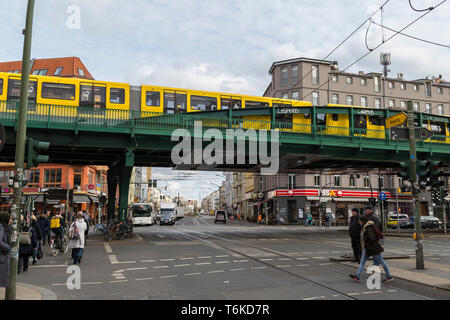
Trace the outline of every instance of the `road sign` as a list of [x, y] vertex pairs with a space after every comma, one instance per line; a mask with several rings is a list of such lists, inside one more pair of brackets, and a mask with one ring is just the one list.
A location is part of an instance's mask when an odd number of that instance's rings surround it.
[[[391, 127], [390, 129], [391, 139], [394, 140], [408, 140], [409, 138], [409, 128], [405, 127]], [[426, 140], [432, 137], [433, 136], [433, 132], [425, 128], [420, 128], [416, 127], [415, 130], [415, 139], [418, 140]]]
[[405, 123], [407, 119], [407, 115], [405, 113], [401, 112], [402, 113], [399, 113], [386, 119], [386, 128], [390, 128], [392, 127], [399, 126]]
[[382, 192], [380, 192], [379, 196], [380, 200], [384, 201], [385, 199], [386, 201], [387, 197], [386, 193]]

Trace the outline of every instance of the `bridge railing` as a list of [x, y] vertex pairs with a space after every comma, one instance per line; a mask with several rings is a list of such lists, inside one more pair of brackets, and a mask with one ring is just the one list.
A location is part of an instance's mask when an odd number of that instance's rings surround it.
[[[199, 113], [182, 113], [172, 114], [113, 109], [42, 104], [29, 103], [28, 108], [27, 125], [51, 128], [54, 127], [71, 129], [82, 128], [95, 130], [96, 128], [115, 129], [119, 128], [130, 129], [171, 131], [182, 127], [193, 132], [195, 122], [199, 121], [202, 125], [202, 130], [213, 129], [220, 129], [224, 134], [226, 129], [278, 130], [281, 136], [290, 137], [308, 136], [312, 138], [331, 141], [364, 142], [379, 144], [393, 143], [398, 144], [406, 143], [406, 141], [394, 141], [390, 139], [389, 130], [377, 130], [319, 125], [306, 124], [278, 121], [258, 120], [239, 117], [229, 119], [225, 117], [215, 117], [210, 113], [206, 115]], [[0, 121], [4, 124], [17, 125], [17, 116], [18, 102], [10, 102], [0, 101]], [[443, 135], [435, 135], [432, 139], [422, 143], [450, 143], [450, 137]]]

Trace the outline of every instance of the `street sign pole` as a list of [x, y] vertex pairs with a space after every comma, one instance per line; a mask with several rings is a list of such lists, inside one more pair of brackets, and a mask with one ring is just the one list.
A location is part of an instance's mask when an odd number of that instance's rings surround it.
[[11, 249], [9, 285], [6, 289], [5, 300], [16, 300], [16, 278], [18, 269], [19, 229], [19, 225], [21, 210], [22, 186], [24, 178], [24, 163], [26, 132], [26, 125], [28, 98], [29, 77], [30, 69], [30, 57], [32, 33], [33, 14], [35, 1], [29, 0], [28, 3], [25, 29], [23, 30], [24, 38], [22, 65], [21, 87], [19, 109], [17, 113], [18, 118], [18, 122], [16, 139], [15, 162], [14, 189], [14, 200], [11, 208], [12, 218], [11, 235], [10, 239]]
[[419, 204], [418, 200], [419, 192], [419, 187], [417, 179], [416, 170], [416, 141], [414, 123], [414, 112], [412, 100], [407, 102], [408, 110], [408, 127], [409, 131], [410, 151], [410, 163], [412, 191], [412, 196], [414, 208], [414, 226], [415, 230], [416, 252], [416, 269], [425, 269], [424, 265], [423, 246], [422, 240], [423, 236], [422, 234], [420, 217], [419, 210]]

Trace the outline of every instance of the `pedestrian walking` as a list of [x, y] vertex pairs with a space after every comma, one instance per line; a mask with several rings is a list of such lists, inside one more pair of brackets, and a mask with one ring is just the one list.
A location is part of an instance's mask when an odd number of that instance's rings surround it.
[[40, 224], [40, 228], [42, 235], [42, 245], [45, 245], [47, 241], [49, 244], [50, 242], [50, 237], [51, 239], [50, 230], [50, 222], [48, 218], [50, 218], [43, 212], [42, 212], [39, 217], [38, 220], [39, 226]]
[[308, 213], [307, 216], [307, 218], [305, 222], [305, 226], [309, 226], [307, 225], [311, 226], [312, 224], [312, 222], [313, 218], [311, 213]]
[[358, 208], [353, 208], [351, 212], [352, 214], [349, 224], [349, 235], [351, 239], [351, 244], [353, 251], [354, 255], [354, 259], [353, 262], [355, 262], [360, 263], [361, 255], [362, 255], [361, 242], [360, 233], [361, 235], [361, 226], [359, 223], [359, 219], [360, 217]]
[[8, 287], [9, 283], [10, 267], [10, 254], [11, 248], [8, 241], [8, 232], [9, 226], [12, 222], [10, 214], [4, 211], [0, 213], [0, 287]]
[[363, 272], [367, 258], [372, 256], [374, 261], [381, 265], [385, 271], [386, 277], [382, 282], [389, 282], [393, 280], [393, 278], [386, 263], [381, 254], [384, 250], [379, 243], [379, 236], [376, 234], [380, 232], [376, 228], [375, 223], [366, 216], [359, 217], [359, 223], [362, 227], [360, 236], [361, 240], [362, 254], [360, 264], [357, 273], [348, 275], [356, 282], [359, 282], [362, 271]]
[[372, 206], [366, 206], [364, 210], [365, 212], [365, 216], [367, 216], [370, 221], [374, 222], [375, 226], [379, 229], [377, 230], [382, 230], [381, 222], [380, 221], [373, 211], [373, 210]]
[[329, 212], [327, 212], [325, 218], [325, 227], [328, 228], [329, 228], [331, 221], [331, 213]]
[[39, 249], [41, 249], [41, 245], [43, 238], [43, 236], [41, 230], [40, 225], [37, 220], [36, 216], [33, 214], [31, 218], [31, 226], [36, 232], [38, 243], [37, 248], [34, 249], [33, 252], [32, 256], [33, 260], [32, 265], [36, 264], [37, 260]]
[[[39, 243], [37, 232], [35, 228], [31, 226], [24, 226], [20, 234], [19, 247], [19, 260], [18, 273], [22, 272], [27, 272], [29, 264], [29, 259], [38, 248]], [[23, 216], [20, 217], [23, 218]]]
[[69, 231], [69, 246], [72, 250], [72, 256], [74, 264], [81, 263], [84, 251], [85, 245], [85, 232], [87, 228], [87, 224], [86, 223], [82, 212], [79, 212], [75, 221], [71, 225]]

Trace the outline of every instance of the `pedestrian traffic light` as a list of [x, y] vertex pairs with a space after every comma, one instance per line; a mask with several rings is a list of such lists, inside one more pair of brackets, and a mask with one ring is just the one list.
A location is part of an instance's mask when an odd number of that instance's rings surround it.
[[33, 167], [37, 167], [40, 163], [45, 163], [49, 161], [49, 156], [47, 155], [40, 155], [39, 153], [43, 151], [47, 151], [50, 145], [50, 143], [49, 142], [45, 142], [34, 140], [30, 138], [27, 138], [26, 162], [27, 164], [26, 168], [29, 169]]
[[410, 161], [403, 161], [405, 162], [400, 162], [401, 169], [397, 174], [397, 176], [402, 178], [403, 180], [410, 181]]

